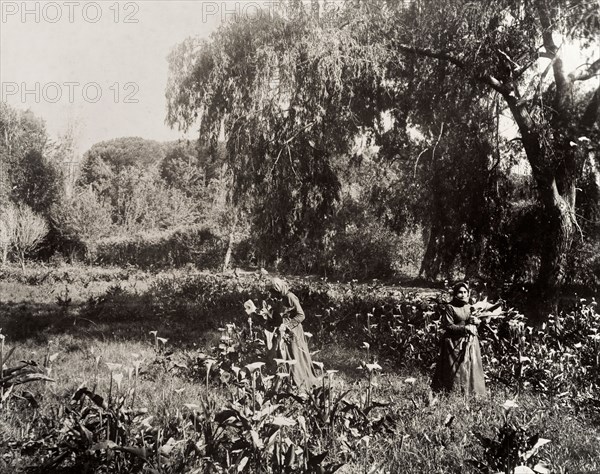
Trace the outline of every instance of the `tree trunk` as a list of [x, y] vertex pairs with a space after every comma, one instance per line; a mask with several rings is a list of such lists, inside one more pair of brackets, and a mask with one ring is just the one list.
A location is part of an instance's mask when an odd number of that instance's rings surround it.
[[595, 157], [591, 153], [588, 158], [588, 162], [590, 178], [590, 195], [587, 200], [587, 203], [589, 207], [587, 219], [595, 224], [596, 227], [600, 221], [600, 166], [596, 161]]
[[[547, 156], [535, 124], [523, 103], [519, 103], [515, 97], [508, 94], [504, 97], [520, 130], [523, 144], [527, 157], [532, 169], [532, 174], [537, 184], [544, 210], [546, 240], [542, 243], [541, 262], [540, 271], [536, 282], [540, 295], [553, 296], [565, 280], [567, 257], [573, 241], [575, 224], [575, 217], [574, 213], [576, 188], [575, 159], [574, 155], [566, 155], [563, 159], [563, 167], [553, 164], [553, 156]], [[555, 148], [560, 143], [554, 142]]]
[[427, 243], [427, 247], [421, 263], [419, 274], [420, 277], [428, 281], [435, 281], [440, 272], [441, 261], [440, 254], [440, 247], [443, 245], [440, 224], [436, 219], [432, 224], [429, 234], [429, 238]]
[[228, 268], [229, 267], [232, 253], [233, 239], [233, 235], [234, 233], [232, 229], [229, 234], [227, 251], [226, 252], [223, 265], [222, 271], [225, 272]]
[[538, 278], [538, 286], [549, 296], [554, 296], [559, 287], [565, 282], [567, 258], [573, 242], [575, 226], [573, 214], [574, 202], [571, 202], [574, 190], [569, 189], [565, 198], [559, 193], [555, 180], [545, 189], [541, 189], [541, 195], [544, 205], [548, 226], [545, 241], [542, 248], [540, 272]]
[[224, 260], [222, 271], [224, 272], [229, 268], [232, 252], [234, 236], [234, 233], [237, 222], [237, 215], [234, 215], [229, 234], [228, 241], [228, 245]]

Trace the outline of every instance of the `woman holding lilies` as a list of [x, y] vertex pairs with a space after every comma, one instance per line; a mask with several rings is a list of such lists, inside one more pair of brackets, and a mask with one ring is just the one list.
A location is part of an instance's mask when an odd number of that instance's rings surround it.
[[464, 282], [459, 282], [453, 288], [453, 300], [441, 308], [441, 325], [444, 332], [440, 346], [440, 353], [433, 380], [432, 386], [433, 390], [458, 391], [467, 394], [485, 395], [486, 391], [477, 327], [481, 322], [474, 314], [474, 309], [469, 303], [469, 285]]
[[311, 391], [318, 382], [313, 366], [302, 324], [305, 318], [304, 312], [296, 295], [290, 291], [287, 283], [279, 278], [273, 278], [270, 291], [273, 302], [274, 319], [280, 322], [273, 340], [272, 355], [288, 361], [296, 361], [289, 364], [290, 375], [292, 380], [298, 388], [300, 392], [304, 394]]

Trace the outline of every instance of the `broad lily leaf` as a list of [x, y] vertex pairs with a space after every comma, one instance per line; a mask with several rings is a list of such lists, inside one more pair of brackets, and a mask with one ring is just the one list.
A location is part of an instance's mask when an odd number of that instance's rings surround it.
[[546, 444], [550, 443], [551, 440], [542, 438], [539, 438], [533, 447], [525, 453], [524, 458], [526, 460], [527, 460], [533, 456], [538, 450], [538, 449]]
[[296, 425], [296, 421], [290, 418], [283, 416], [275, 416], [271, 422], [271, 424], [278, 426], [292, 426]]
[[551, 472], [551, 470], [549, 468], [542, 464], [539, 463], [535, 465], [533, 469], [534, 471], [535, 472], [539, 474], [550, 474]]

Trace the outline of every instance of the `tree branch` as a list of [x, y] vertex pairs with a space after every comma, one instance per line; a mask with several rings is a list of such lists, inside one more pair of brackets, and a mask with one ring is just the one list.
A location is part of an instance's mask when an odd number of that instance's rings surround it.
[[[404, 52], [426, 57], [437, 59], [449, 62], [454, 65], [463, 70], [468, 71], [472, 70], [468, 64], [446, 52], [442, 51], [436, 51], [426, 48], [420, 48], [401, 44], [396, 46], [397, 49]], [[510, 88], [491, 75], [472, 74], [474, 78], [479, 81], [486, 84], [501, 94], [506, 94], [510, 92]]]
[[586, 108], [581, 120], [581, 125], [586, 128], [590, 128], [594, 126], [595, 123], [600, 122], [600, 85], [596, 90], [589, 103]]
[[397, 49], [401, 50], [401, 51], [415, 54], [420, 56], [424, 56], [447, 61], [457, 66], [463, 70], [466, 66], [464, 62], [459, 59], [452, 56], [448, 53], [443, 51], [435, 51], [428, 48], [421, 48], [400, 44], [402, 45], [397, 45]]
[[597, 76], [600, 71], [600, 58], [591, 64], [586, 64], [587, 68], [576, 72], [570, 73], [568, 77], [572, 82], [577, 81], [584, 81], [592, 78], [593, 77]]
[[540, 22], [542, 26], [542, 38], [544, 47], [546, 51], [552, 58], [552, 65], [557, 91], [557, 96], [561, 102], [566, 99], [568, 92], [568, 82], [564, 72], [563, 63], [558, 54], [560, 49], [553, 40], [553, 24], [551, 20], [549, 11], [551, 7], [548, 4], [546, 0], [537, 0], [535, 3], [538, 11]]

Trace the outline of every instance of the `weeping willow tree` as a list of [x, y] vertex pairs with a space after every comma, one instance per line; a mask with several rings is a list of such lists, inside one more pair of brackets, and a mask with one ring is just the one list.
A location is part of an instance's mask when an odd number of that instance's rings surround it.
[[357, 93], [362, 89], [373, 91], [382, 89], [383, 68], [371, 59], [384, 55], [376, 44], [368, 47], [357, 41], [357, 30], [341, 25], [338, 13], [317, 16], [304, 9], [301, 2], [289, 2], [285, 16], [260, 14], [255, 18], [241, 18], [222, 27], [206, 41], [190, 38], [176, 47], [169, 56], [170, 76], [167, 93], [168, 105], [167, 123], [185, 130], [198, 126], [200, 140], [216, 145], [220, 138], [225, 141], [228, 169], [233, 179], [232, 200], [238, 205], [250, 205], [253, 211], [255, 232], [262, 236], [263, 251], [273, 258], [277, 249], [282, 250], [298, 245], [306, 247], [318, 245], [325, 230], [324, 221], [331, 215], [340, 190], [340, 183], [334, 165], [334, 157], [350, 151], [364, 123], [377, 121], [381, 108], [375, 95]]

